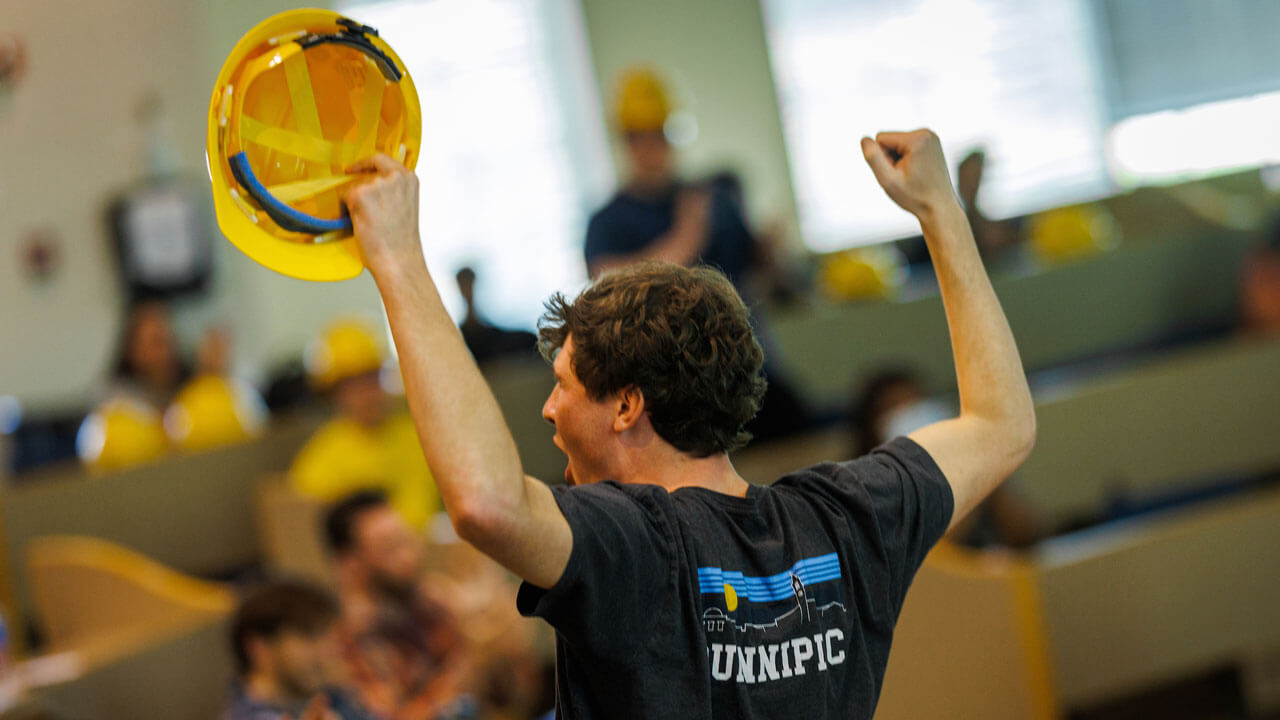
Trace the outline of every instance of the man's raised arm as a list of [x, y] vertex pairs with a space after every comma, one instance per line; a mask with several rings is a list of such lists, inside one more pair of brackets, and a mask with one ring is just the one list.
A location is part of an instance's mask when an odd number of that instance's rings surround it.
[[451, 520], [461, 536], [529, 582], [547, 589], [556, 583], [567, 564], [572, 544], [572, 534], [547, 485], [524, 475], [517, 450], [498, 405], [440, 299], [423, 257], [418, 230], [418, 182], [414, 173], [381, 154], [351, 170], [367, 172], [369, 179], [348, 192], [345, 199], [362, 255], [377, 284], [387, 312], [412, 413], [423, 449]]
[[980, 259], [968, 221], [955, 195], [937, 135], [927, 129], [903, 133], [879, 133], [875, 139], [862, 138], [862, 151], [877, 180], [893, 201], [918, 218], [933, 261], [949, 326], [960, 399], [960, 416], [924, 427], [908, 435], [929, 452], [950, 483], [955, 501], [953, 526], [1025, 460], [1035, 441], [1035, 418], [1033, 404], [1014, 338]]

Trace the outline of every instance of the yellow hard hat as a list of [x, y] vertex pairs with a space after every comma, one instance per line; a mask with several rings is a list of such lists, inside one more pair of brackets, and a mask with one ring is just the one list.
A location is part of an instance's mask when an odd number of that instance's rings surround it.
[[77, 434], [77, 452], [82, 461], [93, 471], [117, 470], [154, 461], [167, 452], [168, 442], [162, 426], [161, 414], [145, 402], [131, 398], [120, 397], [105, 402], [91, 413], [82, 423]]
[[617, 108], [617, 122], [622, 132], [646, 132], [661, 131], [672, 109], [666, 89], [659, 77], [652, 70], [637, 68], [624, 73], [619, 84]]
[[905, 274], [901, 257], [895, 250], [886, 246], [879, 246], [847, 250], [829, 255], [822, 260], [819, 269], [819, 283], [828, 297], [834, 300], [881, 299], [891, 297], [902, 284]]
[[266, 411], [264, 403], [253, 388], [244, 383], [218, 375], [206, 374], [197, 377], [184, 386], [164, 415], [164, 428], [172, 443], [185, 451], [198, 451], [245, 441], [260, 435], [265, 425]]
[[1056, 208], [1037, 214], [1031, 218], [1028, 234], [1030, 244], [1036, 256], [1046, 263], [1055, 264], [1067, 262], [1097, 254], [1111, 248], [1116, 244], [1119, 234], [1118, 225], [1112, 215], [1103, 208], [1094, 204]]
[[208, 114], [207, 157], [218, 224], [229, 240], [252, 259], [283, 274], [302, 279], [331, 281], [355, 277], [363, 266], [340, 196], [357, 175], [345, 173], [349, 165], [382, 151], [412, 169], [416, 165], [421, 140], [421, 114], [416, 88], [399, 58], [374, 30], [328, 10], [302, 9], [280, 13], [260, 23], [240, 39], [224, 63], [213, 90]]
[[380, 370], [383, 362], [383, 356], [376, 337], [366, 324], [354, 319], [341, 319], [328, 326], [317, 339], [308, 346], [304, 359], [308, 374], [316, 388], [327, 389], [344, 379]]

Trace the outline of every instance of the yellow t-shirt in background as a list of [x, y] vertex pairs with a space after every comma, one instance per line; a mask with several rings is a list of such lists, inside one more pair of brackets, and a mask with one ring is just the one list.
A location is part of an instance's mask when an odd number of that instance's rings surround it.
[[291, 485], [298, 493], [326, 502], [334, 502], [358, 490], [377, 489], [386, 492], [391, 503], [412, 527], [422, 528], [441, 507], [439, 495], [424, 456], [412, 421], [407, 413], [396, 413], [374, 429], [345, 418], [339, 417], [329, 421], [314, 433], [295, 458], [289, 472]]

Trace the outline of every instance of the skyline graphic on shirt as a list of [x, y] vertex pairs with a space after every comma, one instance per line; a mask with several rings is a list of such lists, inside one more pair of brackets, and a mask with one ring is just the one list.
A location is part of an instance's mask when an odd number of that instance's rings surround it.
[[732, 628], [739, 632], [773, 629], [792, 622], [792, 616], [800, 616], [793, 621], [797, 624], [807, 624], [834, 608], [845, 609], [840, 581], [842, 574], [839, 559], [835, 552], [800, 560], [786, 570], [767, 576], [748, 576], [741, 572], [715, 567], [699, 567], [697, 571], [703, 603], [703, 624], [710, 633]]

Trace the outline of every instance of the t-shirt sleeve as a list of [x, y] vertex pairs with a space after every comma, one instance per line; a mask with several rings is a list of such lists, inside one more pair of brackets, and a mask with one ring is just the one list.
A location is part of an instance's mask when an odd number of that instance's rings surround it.
[[572, 531], [573, 543], [570, 559], [560, 580], [550, 590], [522, 583], [516, 604], [523, 615], [543, 618], [556, 629], [567, 642], [578, 645], [602, 657], [626, 657], [649, 635], [648, 629], [653, 623], [655, 604], [674, 582], [672, 529], [662, 508], [665, 491], [655, 487], [624, 487], [612, 482], [569, 488], [553, 488], [554, 496]]
[[832, 470], [832, 480], [850, 513], [856, 535], [867, 541], [857, 549], [860, 563], [881, 567], [887, 576], [890, 602], [894, 617], [900, 609], [911, 581], [929, 551], [944, 535], [950, 523], [954, 502], [949, 483], [936, 463], [924, 448], [906, 437], [898, 437], [855, 460], [835, 465]]

